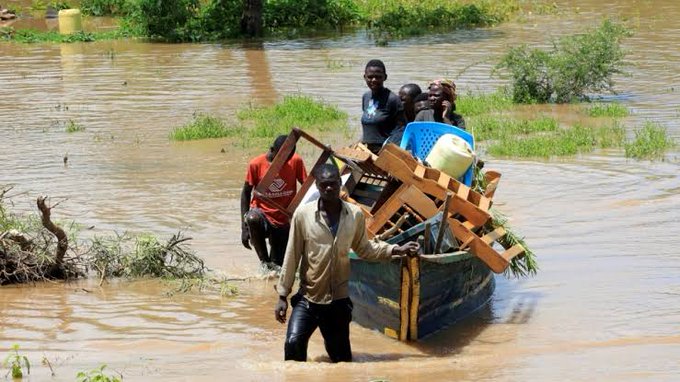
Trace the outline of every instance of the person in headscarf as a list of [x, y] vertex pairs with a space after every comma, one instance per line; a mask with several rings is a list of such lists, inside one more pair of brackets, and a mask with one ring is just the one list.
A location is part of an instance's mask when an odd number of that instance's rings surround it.
[[452, 80], [440, 79], [431, 82], [428, 87], [428, 92], [430, 104], [430, 109], [420, 111], [416, 116], [415, 121], [431, 121], [444, 123], [452, 125], [465, 130], [465, 122], [462, 115], [455, 113], [456, 107], [455, 102], [457, 98], [455, 83]]

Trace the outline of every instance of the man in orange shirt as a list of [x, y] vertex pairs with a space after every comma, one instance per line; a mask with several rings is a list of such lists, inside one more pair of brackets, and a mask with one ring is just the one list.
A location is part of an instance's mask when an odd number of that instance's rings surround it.
[[[252, 244], [262, 264], [269, 267], [272, 263], [278, 266], [282, 265], [289, 234], [289, 217], [257, 194], [253, 195], [253, 190], [259, 183], [270, 167], [271, 163], [286, 139], [286, 134], [277, 137], [267, 153], [255, 157], [249, 163], [245, 182], [241, 196], [242, 233], [241, 237], [242, 243], [247, 249], [251, 249]], [[303, 183], [307, 177], [307, 173], [302, 158], [294, 152], [279, 172], [278, 176], [263, 195], [282, 206], [287, 206], [294, 197], [297, 191], [297, 182]], [[267, 250], [266, 239], [269, 239], [270, 251]]]

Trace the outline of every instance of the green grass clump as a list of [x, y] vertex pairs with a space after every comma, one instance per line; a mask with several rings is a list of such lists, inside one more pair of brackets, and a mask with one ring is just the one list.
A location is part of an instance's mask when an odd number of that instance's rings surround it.
[[624, 142], [625, 133], [623, 128], [617, 124], [611, 126], [599, 127], [576, 125], [570, 128], [558, 130], [547, 134], [525, 136], [517, 135], [505, 135], [489, 146], [487, 151], [492, 155], [506, 157], [538, 157], [547, 158], [555, 156], [569, 156], [592, 151], [596, 148], [604, 148], [621, 147]]
[[653, 122], [647, 121], [643, 127], [635, 132], [635, 139], [625, 143], [624, 147], [625, 151], [625, 156], [629, 158], [642, 159], [662, 159], [666, 151], [675, 146], [674, 140], [668, 134], [665, 128]]
[[477, 141], [499, 139], [511, 136], [525, 135], [534, 133], [543, 132], [556, 131], [559, 126], [558, 122], [554, 118], [543, 116], [536, 119], [516, 119], [508, 117], [496, 116], [482, 116], [471, 119], [469, 124], [472, 133]]
[[82, 125], [73, 120], [69, 120], [66, 125], [65, 130], [68, 134], [69, 133], [81, 132], [85, 130], [85, 127]]
[[611, 117], [613, 118], [626, 117], [630, 114], [628, 108], [618, 103], [595, 103], [587, 108], [587, 114], [592, 117]]
[[470, 117], [488, 113], [510, 109], [513, 105], [512, 99], [510, 95], [502, 91], [498, 91], [488, 94], [478, 93], [480, 94], [471, 93], [461, 96], [456, 100], [456, 111], [466, 117]]
[[213, 116], [205, 114], [195, 114], [191, 121], [183, 126], [174, 128], [170, 134], [170, 139], [177, 141], [197, 140], [201, 139], [230, 137], [241, 134], [243, 131], [241, 127], [228, 127], [223, 120]]
[[284, 134], [288, 134], [293, 127], [314, 131], [339, 131], [347, 128], [347, 114], [336, 107], [303, 95], [284, 96], [283, 101], [272, 106], [248, 108], [237, 112], [237, 118], [250, 127], [248, 135], [259, 138], [269, 138]]
[[85, 32], [83, 31], [67, 35], [63, 35], [56, 31], [41, 31], [30, 29], [16, 29], [12, 27], [2, 27], [0, 30], [0, 40], [11, 41], [22, 43], [45, 43], [43, 42], [55, 43], [94, 42], [92, 41], [108, 40], [129, 37], [128, 34], [120, 30], [101, 32]]

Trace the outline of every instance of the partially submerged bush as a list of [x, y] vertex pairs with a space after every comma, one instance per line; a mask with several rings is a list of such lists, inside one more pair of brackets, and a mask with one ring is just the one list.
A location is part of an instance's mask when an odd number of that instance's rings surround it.
[[551, 50], [531, 48], [525, 45], [511, 48], [502, 58], [496, 69], [508, 72], [512, 81], [512, 90], [513, 100], [520, 103], [547, 102], [564, 103], [587, 98], [587, 93], [606, 91], [613, 92], [613, 76], [622, 73], [623, 60], [625, 53], [621, 46], [621, 40], [631, 34], [626, 27], [606, 19], [599, 27], [586, 33], [564, 37], [554, 41]]
[[91, 265], [102, 280], [108, 277], [125, 277], [129, 278], [146, 277], [189, 278], [202, 278], [206, 271], [204, 262], [189, 249], [186, 243], [191, 238], [185, 238], [181, 232], [174, 235], [165, 243], [160, 242], [156, 237], [149, 235], [132, 236], [128, 234], [124, 234], [113, 237], [94, 237], [88, 254], [91, 258]]
[[634, 140], [627, 142], [624, 147], [626, 157], [638, 159], [662, 159], [666, 151], [675, 146], [675, 142], [668, 134], [665, 128], [656, 123], [647, 121], [642, 128], [635, 131], [635, 136]]
[[355, 1], [351, 0], [327, 0], [323, 1], [313, 0], [269, 0], [265, 2], [263, 19], [265, 28], [272, 30], [279, 28], [303, 28], [328, 29], [351, 25], [359, 21], [361, 16], [359, 7]]

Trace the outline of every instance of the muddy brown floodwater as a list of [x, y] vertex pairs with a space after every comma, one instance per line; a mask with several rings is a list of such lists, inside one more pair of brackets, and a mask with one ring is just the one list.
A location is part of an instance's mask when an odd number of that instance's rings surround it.
[[[65, 200], [54, 213], [63, 219], [74, 219], [98, 234], [122, 229], [170, 234], [181, 228], [195, 238], [193, 246], [209, 265], [234, 276], [254, 279], [240, 285], [239, 296], [223, 298], [211, 295], [165, 295], [166, 286], [150, 281], [111, 283], [100, 288], [90, 282], [1, 287], [0, 292], [0, 348], [3, 352], [17, 342], [34, 363], [31, 381], [48, 380], [47, 369], [38, 365], [44, 355], [53, 363], [58, 381], [74, 380], [76, 372], [105, 364], [129, 380], [198, 381], [367, 381], [375, 378], [396, 381], [446, 380], [543, 381], [674, 381], [680, 376], [680, 185], [677, 150], [657, 162], [625, 160], [620, 151], [601, 151], [573, 158], [547, 161], [487, 159], [487, 165], [504, 173], [496, 201], [538, 254], [541, 269], [537, 277], [519, 281], [500, 278], [489, 308], [453, 328], [417, 344], [402, 344], [352, 323], [353, 364], [329, 365], [318, 333], [312, 338], [310, 356], [315, 362], [296, 364], [282, 362], [284, 327], [273, 320], [273, 281], [260, 279], [256, 257], [239, 243], [238, 197], [247, 158], [254, 154], [224, 140], [178, 143], [168, 141], [168, 131], [199, 110], [229, 116], [242, 104], [271, 102], [283, 94], [299, 91], [326, 99], [351, 113], [353, 133], [336, 137], [337, 144], [358, 137], [359, 98], [363, 91], [362, 66], [369, 58], [380, 57], [387, 63], [389, 88], [444, 75], [455, 77], [462, 90], [491, 91], [503, 83], [489, 74], [495, 60], [511, 43], [545, 43], [547, 37], [572, 33], [596, 24], [605, 14], [627, 18], [638, 30], [627, 42], [632, 76], [618, 79], [619, 100], [634, 112], [625, 122], [629, 129], [649, 119], [663, 123], [677, 141], [680, 137], [680, 3], [676, 1], [557, 1], [568, 12], [555, 16], [540, 16], [494, 28], [409, 39], [378, 49], [360, 33], [331, 38], [268, 42], [259, 47], [215, 44], [169, 45], [118, 41], [64, 45], [0, 44], [0, 184], [15, 184], [17, 211], [29, 211], [38, 193]], [[86, 127], [85, 132], [66, 134], [63, 125], [71, 118]], [[572, 107], [546, 108], [551, 113], [572, 113]]]

